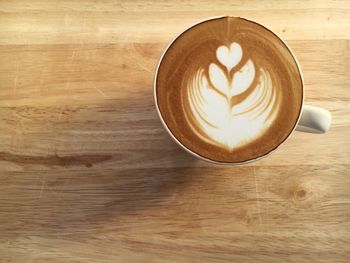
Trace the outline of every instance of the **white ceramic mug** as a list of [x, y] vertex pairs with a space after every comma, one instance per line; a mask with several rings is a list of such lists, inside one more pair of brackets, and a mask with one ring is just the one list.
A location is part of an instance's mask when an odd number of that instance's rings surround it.
[[[172, 133], [166, 124], [162, 116], [158, 105], [157, 98], [157, 91], [156, 83], [158, 72], [158, 70], [164, 56], [168, 49], [177, 39], [180, 36], [189, 29], [199, 24], [213, 19], [219, 18], [221, 17], [213, 17], [200, 21], [194, 24], [187, 28], [174, 38], [165, 49], [161, 57], [157, 66], [155, 75], [154, 80], [154, 95], [156, 108], [162, 123], [167, 131], [174, 140], [179, 145], [188, 152], [194, 156], [206, 161], [219, 164], [241, 164], [256, 161], [263, 158], [267, 156], [278, 149], [291, 135], [295, 130], [304, 132], [315, 133], [323, 133], [327, 132], [330, 127], [331, 121], [331, 114], [328, 110], [318, 107], [307, 105], [304, 104], [304, 100], [305, 90], [303, 76], [299, 63], [294, 54], [287, 44], [277, 35], [274, 33], [285, 45], [289, 50], [297, 64], [299, 70], [303, 88], [302, 93], [302, 109], [299, 114], [298, 121], [292, 130], [284, 141], [279, 144], [276, 148], [262, 156], [260, 156], [254, 159], [240, 162], [226, 162], [217, 162], [210, 159], [204, 157], [196, 153], [189, 149], [176, 138]], [[265, 26], [260, 23], [244, 18], [246, 20], [251, 21], [255, 23], [264, 27], [272, 32], [273, 32]]]

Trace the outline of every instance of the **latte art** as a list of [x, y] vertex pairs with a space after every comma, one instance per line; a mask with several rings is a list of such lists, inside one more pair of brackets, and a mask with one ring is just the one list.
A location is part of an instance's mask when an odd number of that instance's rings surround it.
[[301, 110], [303, 92], [302, 81], [297, 63], [287, 47], [277, 36], [264, 27], [256, 23], [245, 19], [233, 17], [222, 17], [205, 21], [194, 26], [185, 31], [170, 44], [162, 58], [157, 71], [155, 86], [156, 90], [156, 103], [165, 125], [178, 142], [198, 155], [217, 162], [234, 163], [248, 161], [265, 155], [273, 150], [284, 141], [293, 130]]
[[259, 137], [264, 131], [268, 129], [276, 117], [278, 110], [277, 104], [279, 103], [277, 91], [272, 84], [271, 78], [268, 72], [260, 67], [256, 73], [253, 61], [250, 59], [241, 67], [237, 69], [237, 64], [242, 60], [242, 47], [237, 43], [233, 42], [230, 47], [220, 46], [216, 51], [217, 60], [221, 63], [222, 68], [214, 62], [210, 64], [208, 70], [200, 68], [188, 82], [187, 87], [183, 93], [183, 100], [188, 100], [188, 104], [184, 102], [183, 107], [187, 121], [195, 134], [203, 140], [209, 143], [232, 150], [236, 147], [247, 143]]

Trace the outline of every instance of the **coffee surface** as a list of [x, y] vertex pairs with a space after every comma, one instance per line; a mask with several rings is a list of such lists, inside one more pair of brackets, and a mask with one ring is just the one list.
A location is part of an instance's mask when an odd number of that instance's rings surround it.
[[189, 149], [201, 156], [219, 162], [238, 162], [247, 161], [265, 155], [274, 149], [287, 138], [296, 124], [302, 105], [303, 88], [300, 73], [296, 62], [286, 45], [274, 34], [263, 26], [242, 18], [230, 17], [223, 17], [206, 21], [198, 24], [185, 31], [172, 43], [164, 55], [158, 69], [156, 80], [156, 97], [160, 112], [166, 125], [175, 137]]

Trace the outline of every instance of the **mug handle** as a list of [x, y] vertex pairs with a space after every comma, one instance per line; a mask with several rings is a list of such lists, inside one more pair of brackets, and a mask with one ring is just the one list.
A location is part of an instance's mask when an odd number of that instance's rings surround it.
[[297, 132], [298, 131], [313, 133], [323, 133], [327, 132], [330, 127], [331, 121], [331, 114], [328, 110], [321, 108], [313, 106], [308, 105], [304, 105], [302, 109], [302, 113], [296, 128]]

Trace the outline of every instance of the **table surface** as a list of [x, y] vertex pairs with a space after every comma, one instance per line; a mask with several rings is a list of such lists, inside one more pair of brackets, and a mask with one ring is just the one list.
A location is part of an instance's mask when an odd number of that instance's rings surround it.
[[[345, 262], [350, 260], [350, 74], [350, 1], [148, 1], [59, 1], [0, 1], [0, 262]], [[271, 156], [252, 164], [232, 167], [214, 165], [195, 159], [178, 147], [165, 132], [159, 120], [154, 106], [152, 85], [155, 68], [160, 55], [173, 36], [198, 20], [224, 14], [247, 17], [262, 23], [281, 36], [295, 52], [304, 73], [307, 104], [325, 107], [333, 113], [333, 124], [328, 134], [318, 135], [295, 132], [285, 145]]]

